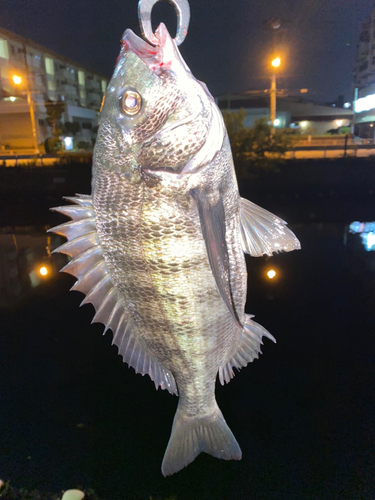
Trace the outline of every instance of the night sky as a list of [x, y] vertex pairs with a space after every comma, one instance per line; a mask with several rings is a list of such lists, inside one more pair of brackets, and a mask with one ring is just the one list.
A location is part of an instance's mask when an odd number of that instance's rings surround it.
[[[344, 94], [346, 100], [352, 100], [352, 75], [360, 26], [369, 16], [374, 6], [374, 0], [190, 0], [192, 17], [188, 36], [181, 48], [182, 53], [196, 77], [206, 82], [214, 96], [222, 93], [253, 89], [263, 89], [269, 86], [267, 60], [272, 51], [272, 30], [265, 28], [265, 22], [271, 18], [283, 19], [282, 31], [278, 32], [278, 44], [287, 61], [278, 80], [278, 87], [294, 92], [301, 88], [309, 88], [310, 99], [325, 101], [335, 100], [339, 94]], [[109, 77], [112, 71], [119, 49], [119, 40], [124, 30], [129, 27], [139, 34], [139, 26], [137, 18], [137, 0], [65, 0], [58, 2], [47, 0], [1, 0], [0, 26], [32, 39]], [[163, 19], [173, 32], [176, 24], [173, 7], [161, 1], [154, 9], [153, 20], [155, 24]]]

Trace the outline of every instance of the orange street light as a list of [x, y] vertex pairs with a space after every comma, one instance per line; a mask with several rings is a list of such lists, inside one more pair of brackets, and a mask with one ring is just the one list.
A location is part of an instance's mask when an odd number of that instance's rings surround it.
[[39, 269], [39, 271], [40, 275], [45, 276], [49, 275], [48, 274], [48, 268], [44, 266], [41, 266]]
[[267, 274], [267, 275], [269, 279], [273, 279], [276, 275], [277, 274], [275, 270], [272, 269], [268, 271]]
[[281, 62], [281, 60], [278, 56], [277, 58], [273, 59], [271, 63], [272, 66], [276, 68], [280, 66]]
[[19, 75], [15, 75], [14, 74], [13, 79], [14, 84], [18, 85], [21, 84], [22, 80], [22, 79]]

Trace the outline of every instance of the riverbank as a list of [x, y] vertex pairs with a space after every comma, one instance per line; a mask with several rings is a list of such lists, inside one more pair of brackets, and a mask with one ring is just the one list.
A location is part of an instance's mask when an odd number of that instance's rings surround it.
[[[290, 223], [327, 222], [345, 223], [351, 220], [373, 220], [375, 200], [375, 157], [368, 158], [351, 158], [332, 160], [296, 160], [285, 162], [278, 167], [278, 171], [251, 171], [251, 178], [239, 178], [239, 186], [241, 195], [284, 218]], [[63, 197], [78, 193], [89, 194], [91, 190], [91, 161], [84, 161], [49, 167], [26, 167], [0, 168], [0, 226], [19, 225], [39, 225], [42, 218], [44, 224], [54, 224], [62, 218], [58, 214], [50, 212], [49, 208], [64, 204]]]

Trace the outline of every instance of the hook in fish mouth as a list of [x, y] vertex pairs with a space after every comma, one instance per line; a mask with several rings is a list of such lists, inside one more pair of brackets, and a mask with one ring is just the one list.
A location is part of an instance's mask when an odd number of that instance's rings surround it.
[[136, 55], [153, 71], [157, 73], [168, 70], [173, 66], [176, 71], [179, 66], [188, 70], [188, 69], [180, 54], [175, 41], [171, 37], [164, 23], [160, 23], [155, 33], [155, 36], [158, 42], [157, 46], [152, 45], [135, 34], [131, 29], [127, 29], [124, 33], [122, 40], [122, 52], [125, 53], [132, 51]]

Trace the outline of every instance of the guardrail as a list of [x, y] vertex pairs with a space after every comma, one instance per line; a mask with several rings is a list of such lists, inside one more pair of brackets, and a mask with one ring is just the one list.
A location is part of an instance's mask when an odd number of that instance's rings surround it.
[[8, 157], [29, 156], [39, 156], [39, 153], [35, 153], [35, 149], [22, 149], [16, 150], [4, 149], [0, 149], [0, 157]]
[[314, 139], [312, 136], [311, 140], [297, 140], [293, 141], [293, 147], [315, 147], [336, 146], [340, 146], [344, 147], [345, 143], [349, 146], [368, 146], [375, 145], [375, 139], [348, 139], [346, 142], [344, 137], [342, 137], [335, 139]]

